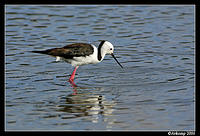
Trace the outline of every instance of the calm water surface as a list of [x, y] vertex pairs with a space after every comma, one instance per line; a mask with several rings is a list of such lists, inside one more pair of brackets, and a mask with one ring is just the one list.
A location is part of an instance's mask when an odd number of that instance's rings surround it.
[[[6, 130], [195, 130], [195, 111], [195, 83], [195, 70], [194, 66], [195, 58], [194, 23], [194, 6], [159, 6], [109, 5], [70, 5], [66, 6], [42, 5], [33, 6], [23, 5], [7, 5], [5, 9], [6, 16], [5, 21], [6, 28], [5, 62], [6, 66], [5, 73], [5, 120]], [[78, 69], [75, 82], [79, 86], [74, 88], [67, 81], [73, 69], [72, 66], [64, 62], [56, 62], [55, 58], [40, 54], [34, 54], [28, 51], [36, 50], [40, 50], [64, 46], [76, 42], [84, 42], [93, 44], [98, 46], [100, 40], [109, 40], [115, 47], [115, 54], [125, 69], [120, 68], [111, 56], [106, 56], [104, 60], [100, 64], [82, 66]]]

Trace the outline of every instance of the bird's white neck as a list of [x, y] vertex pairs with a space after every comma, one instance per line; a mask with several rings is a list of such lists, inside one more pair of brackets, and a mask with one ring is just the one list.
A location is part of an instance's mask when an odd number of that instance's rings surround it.
[[104, 58], [106, 54], [106, 51], [104, 50], [104, 46], [100, 44], [98, 48], [98, 50], [97, 57], [99, 61], [102, 61]]

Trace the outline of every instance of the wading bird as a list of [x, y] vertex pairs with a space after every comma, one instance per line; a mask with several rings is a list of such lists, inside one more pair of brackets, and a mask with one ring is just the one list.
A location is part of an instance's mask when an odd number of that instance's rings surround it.
[[49, 49], [42, 51], [31, 51], [35, 53], [40, 53], [45, 54], [56, 57], [56, 61], [64, 60], [65, 61], [75, 67], [68, 81], [74, 85], [75, 85], [74, 82], [75, 73], [79, 66], [89, 64], [95, 64], [101, 62], [104, 58], [106, 54], [110, 54], [116, 61], [120, 66], [122, 69], [123, 67], [118, 61], [114, 55], [113, 53], [114, 49], [113, 45], [110, 42], [106, 41], [101, 41], [98, 48], [97, 49], [94, 45], [86, 43], [76, 43], [64, 46], [65, 47]]

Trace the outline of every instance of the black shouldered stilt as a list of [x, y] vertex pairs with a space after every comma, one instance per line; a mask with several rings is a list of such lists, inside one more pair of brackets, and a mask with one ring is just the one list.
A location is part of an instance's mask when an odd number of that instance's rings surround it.
[[56, 61], [63, 60], [75, 67], [74, 72], [73, 70], [72, 74], [69, 79], [69, 82], [75, 85], [74, 82], [75, 73], [79, 66], [89, 64], [95, 64], [101, 62], [104, 58], [106, 54], [110, 54], [116, 61], [120, 66], [122, 69], [123, 67], [118, 61], [114, 55], [113, 53], [114, 49], [113, 45], [110, 42], [106, 41], [101, 41], [101, 43], [99, 45], [98, 49], [93, 45], [92, 44], [82, 43], [76, 43], [65, 46], [61, 48], [57, 48], [49, 49], [42, 51], [31, 51], [35, 53], [40, 53], [50, 55], [56, 57]]

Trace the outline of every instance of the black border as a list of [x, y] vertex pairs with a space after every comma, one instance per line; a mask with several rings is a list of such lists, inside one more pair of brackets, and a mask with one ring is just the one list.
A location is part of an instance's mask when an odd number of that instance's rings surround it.
[[8, 4], [82, 4], [80, 5], [87, 4], [123, 4], [121, 5], [126, 4], [195, 4], [200, 0], [186, 0], [182, 1], [172, 0], [122, 0], [105, 0], [107, 1], [99, 0], [83, 0], [85, 1], [77, 0], [56, 0], [58, 1], [52, 0], [47, 0], [43, 1], [39, 0], [28, 1], [18, 0], [3, 0], [3, 3]]
[[[5, 74], [5, 55], [4, 49], [5, 43], [5, 13], [5, 5], [16, 4], [23, 4], [27, 5], [40, 4], [61, 4], [72, 5], [70, 4], [76, 5], [76, 4], [80, 5], [97, 4], [101, 5], [103, 4], [110, 5], [108, 4], [116, 5], [120, 4], [121, 5], [129, 4], [138, 5], [145, 5], [149, 4], [154, 5], [171, 5], [169, 4], [178, 5], [195, 5], [195, 36], [195, 67], [195, 90], [196, 88], [195, 95], [195, 107], [196, 111], [195, 116], [195, 135], [199, 134], [198, 127], [199, 129], [198, 123], [199, 125], [198, 117], [199, 113], [197, 109], [198, 108], [197, 103], [198, 103], [197, 99], [199, 99], [199, 93], [197, 89], [198, 84], [196, 84], [198, 76], [198, 56], [197, 58], [198, 52], [198, 45], [197, 45], [199, 37], [198, 33], [199, 31], [199, 21], [198, 21], [200, 17], [198, 13], [200, 5], [200, 0], [195, 0], [179, 1], [179, 2], [175, 0], [153, 0], [155, 1], [147, 0], [138, 0], [126, 1], [118, 0], [106, 1], [98, 0], [88, 1], [75, 0], [71, 1], [67, 0], [48, 0], [42, 1], [36, 0], [32, 1], [14, 0], [1, 0], [0, 3], [1, 14], [1, 19], [3, 19], [4, 21], [1, 21], [1, 25], [4, 26], [3, 29], [1, 37], [1, 44], [2, 44], [1, 48], [3, 51], [4, 56], [0, 58], [2, 59], [4, 64], [2, 72]], [[150, 135], [154, 134], [168, 135], [169, 130], [164, 131], [11, 131], [5, 130], [5, 99], [5, 91], [4, 89], [4, 93], [1, 93], [0, 102], [1, 100], [1, 109], [4, 109], [1, 113], [1, 124], [3, 124], [1, 131], [5, 135], [12, 135], [16, 134], [17, 135], [21, 133], [26, 134], [30, 133], [30, 132], [37, 135], [38, 134], [42, 134], [53, 135], [57, 134], [57, 133], [66, 135], [66, 133], [70, 134], [87, 135], [94, 135], [98, 132], [104, 136], [111, 135], [123, 134], [124, 136], [124, 132], [126, 133], [125, 135], [130, 134], [132, 135], [133, 133], [137, 135]], [[4, 75], [0, 77], [4, 77], [3, 82], [3, 88], [5, 89], [5, 76]], [[177, 131], [178, 132], [187, 132], [185, 131]], [[176, 131], [172, 131], [172, 132], [176, 132]]]

